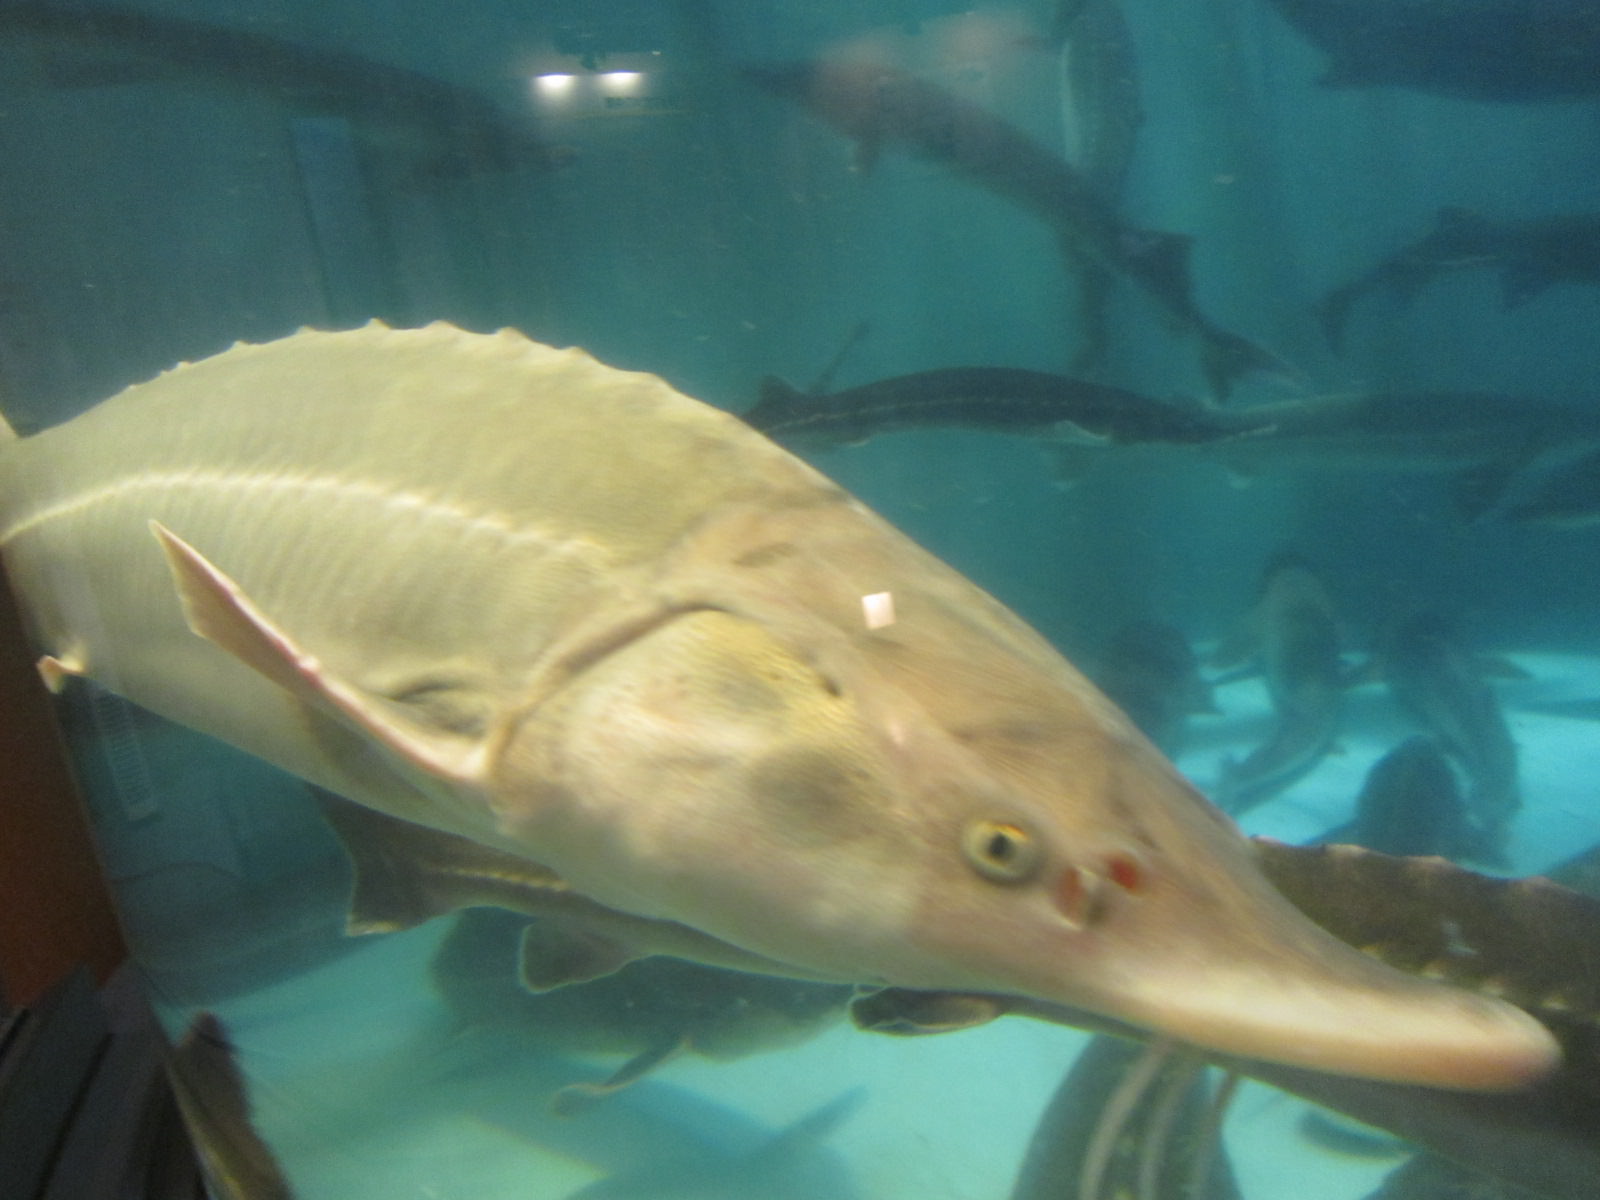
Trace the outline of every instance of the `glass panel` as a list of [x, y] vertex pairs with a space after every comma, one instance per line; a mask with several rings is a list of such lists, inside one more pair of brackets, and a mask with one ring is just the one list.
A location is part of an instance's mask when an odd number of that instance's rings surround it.
[[[178, 1049], [174, 1074], [221, 1196], [376, 1197], [1271, 1197], [1348, 1200], [1443, 1169], [1400, 1138], [1466, 1163], [1475, 1196], [1514, 1182], [1568, 1200], [1594, 1179], [1592, 1050], [1579, 1039], [1597, 1007], [1589, 910], [1564, 892], [1486, 890], [1443, 867], [1270, 850], [1267, 870], [1317, 920], [1393, 923], [1344, 935], [1535, 1011], [1570, 1050], [1551, 1105], [1286, 1077], [1221, 1086], [1171, 1041], [1438, 1084], [1508, 1083], [1543, 1046], [1533, 1025], [1428, 1033], [1434, 998], [1348, 963], [1269, 895], [1252, 852], [1052, 650], [754, 435], [616, 373], [644, 372], [765, 432], [1007, 606], [1087, 674], [1247, 833], [1449, 858], [1493, 877], [1555, 872], [1600, 839], [1589, 779], [1600, 752], [1594, 622], [1597, 415], [1589, 381], [1600, 264], [1595, 163], [1600, 17], [1581, 0], [1050, 0], [976, 6], [929, 0], [647, 0], [12, 3], [0, 13], [0, 406], [22, 440], [0, 446], [0, 548], [47, 667], [136, 963]], [[401, 331], [445, 321], [474, 336], [356, 340], [347, 360], [298, 329], [355, 331], [374, 317]], [[500, 328], [591, 354], [607, 367], [511, 366]], [[1170, 1035], [1152, 1057], [1089, 1040], [1108, 1017]], [[1101, 1013], [989, 1021], [1024, 998]]]

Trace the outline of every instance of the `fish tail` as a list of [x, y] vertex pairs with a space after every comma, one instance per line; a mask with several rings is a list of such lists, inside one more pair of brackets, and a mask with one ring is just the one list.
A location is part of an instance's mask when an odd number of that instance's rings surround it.
[[1220, 401], [1226, 400], [1235, 382], [1245, 376], [1255, 374], [1274, 376], [1286, 382], [1299, 382], [1301, 374], [1274, 353], [1240, 336], [1214, 326], [1206, 325], [1200, 329], [1203, 338], [1202, 369], [1213, 396]]

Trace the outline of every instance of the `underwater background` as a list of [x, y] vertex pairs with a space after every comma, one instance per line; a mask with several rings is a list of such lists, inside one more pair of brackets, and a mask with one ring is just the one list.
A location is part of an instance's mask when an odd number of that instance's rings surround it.
[[[1213, 443], [1068, 429], [992, 433], [974, 403], [898, 428], [794, 449], [1031, 622], [1133, 712], [1144, 700], [1164, 749], [1251, 832], [1303, 843], [1349, 823], [1374, 764], [1421, 732], [1443, 747], [1446, 798], [1405, 828], [1405, 853], [1445, 853], [1499, 875], [1540, 874], [1600, 842], [1600, 663], [1594, 619], [1600, 564], [1599, 396], [1594, 393], [1600, 285], [1600, 11], [1580, 0], [1056, 0], [972, 6], [928, 0], [372, 0], [0, 3], [0, 409], [24, 433], [54, 424], [177, 363], [310, 327], [452, 323], [577, 347], [737, 413], [753, 408], [770, 376], [816, 395], [951, 368], [1017, 368], [1094, 381], [1230, 422]], [[727, 1000], [720, 984], [690, 983], [699, 1044], [610, 1096], [580, 1092], [680, 1031], [651, 982], [538, 1009], [516, 984], [517, 936], [479, 909], [395, 934], [344, 936], [350, 865], [310, 790], [267, 766], [83, 688], [61, 702], [130, 944], [173, 1038], [208, 1011], [226, 1026], [259, 1132], [301, 1200], [630, 1196], [957, 1200], [1225, 1196], [1144, 1177], [1142, 1192], [1087, 1180], [1015, 1183], [1041, 1115], [1088, 1036], [1018, 1019], [932, 1038], [884, 1038], [851, 1029], [838, 996], [786, 991]], [[1226, 1148], [1241, 1197], [1343, 1200], [1372, 1194], [1410, 1152], [1383, 1135], [1307, 1121], [1307, 1102], [1252, 1082], [1226, 1108]], [[1250, 642], [1271, 613], [1268, 565], [1292, 561], [1314, 581], [1322, 706], [1306, 715]], [[931, 85], [895, 108], [880, 77], [851, 111], [777, 85], [776, 67], [872, 63]], [[1086, 217], [1053, 219], [999, 155], [1013, 137], [1073, 165], [1095, 197]], [[1268, 353], [1273, 368], [1209, 378], [1196, 348], [1197, 314]], [[1340, 410], [1296, 441], [1294, 405], [1370, 394], [1406, 397], [1399, 428]], [[1283, 776], [1249, 788], [1237, 776], [1301, 716], [1314, 727]], [[1395, 1184], [1388, 1197], [1443, 1200], [1455, 1182]], [[1149, 267], [1151, 247], [1180, 247], [1188, 272]], [[1081, 1087], [1091, 1116], [1107, 1094]]]

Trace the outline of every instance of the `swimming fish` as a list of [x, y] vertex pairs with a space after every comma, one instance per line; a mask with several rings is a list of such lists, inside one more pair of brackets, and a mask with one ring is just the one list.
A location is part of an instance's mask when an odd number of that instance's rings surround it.
[[1421, 1153], [1414, 1156], [1386, 1176], [1379, 1188], [1366, 1196], [1363, 1200], [1554, 1200], [1559, 1200], [1560, 1194], [1523, 1188], [1508, 1180], [1493, 1178], [1463, 1167], [1442, 1156], [1430, 1153]]
[[1501, 866], [1504, 854], [1477, 828], [1467, 807], [1456, 773], [1435, 738], [1421, 733], [1405, 740], [1378, 760], [1369, 771], [1357, 799], [1355, 819], [1325, 834], [1319, 841], [1356, 844], [1391, 855], [1441, 855], [1454, 859], [1470, 859]]
[[757, 85], [798, 102], [819, 119], [856, 141], [859, 163], [869, 167], [886, 147], [896, 145], [938, 163], [1043, 221], [1055, 233], [1064, 256], [1072, 263], [1084, 262], [1128, 281], [1148, 295], [1177, 327], [1200, 342], [1204, 375], [1214, 394], [1224, 397], [1238, 378], [1255, 372], [1290, 377], [1292, 371], [1273, 354], [1212, 322], [1195, 304], [1189, 269], [1189, 237], [1128, 226], [1076, 168], [999, 117], [933, 83], [880, 63], [821, 60], [808, 63], [747, 68], [745, 75]]
[[1163, 1044], [1145, 1045], [1115, 1037], [1096, 1036], [1081, 1051], [1041, 1115], [1008, 1200], [1242, 1200], [1221, 1135], [1221, 1118], [1227, 1093], [1213, 1088], [1205, 1077], [1205, 1064], [1191, 1053]]
[[[1257, 845], [1264, 870], [1319, 924], [1391, 963], [1505, 996], [1545, 1022], [1567, 1049], [1562, 1070], [1522, 1092], [1491, 1096], [1380, 1084], [1265, 1064], [1251, 1065], [1247, 1073], [1408, 1139], [1468, 1169], [1548, 1200], [1587, 1200], [1600, 1173], [1600, 1145], [1593, 1133], [1600, 1121], [1600, 1049], [1594, 1037], [1600, 1001], [1600, 900], [1547, 878], [1503, 879], [1468, 871], [1439, 858], [1399, 858], [1347, 846], [1296, 847], [1263, 841]], [[1550, 872], [1563, 878], [1585, 879], [1581, 860]]]
[[1189, 716], [1217, 711], [1209, 684], [1201, 677], [1199, 661], [1183, 632], [1170, 625], [1155, 620], [1137, 620], [1124, 623], [1113, 631], [1090, 671], [1091, 680], [1130, 718], [1138, 728], [1168, 755], [1175, 758], [1182, 747]]
[[443, 324], [403, 332], [378, 324], [236, 347], [129, 389], [61, 426], [0, 445], [0, 551], [54, 685], [83, 674], [169, 718], [232, 743], [353, 802], [519, 860], [595, 908], [684, 930], [809, 976], [851, 983], [1014, 995], [1098, 1011], [1202, 1045], [1388, 1078], [1488, 1089], [1520, 1086], [1554, 1068], [1557, 1048], [1541, 1025], [1503, 1003], [1390, 971], [1314, 928], [1259, 875], [1245, 840], [1042, 636], [812, 469], [729, 414], [680, 395], [661, 381], [506, 332], [475, 336]]
[[1376, 661], [1397, 702], [1437, 738], [1440, 746], [1462, 766], [1470, 781], [1467, 802], [1484, 845], [1498, 845], [1521, 805], [1517, 748], [1496, 693], [1486, 676], [1486, 661], [1464, 648], [1450, 621], [1436, 613], [1418, 612], [1395, 624], [1383, 638]]
[[1395, 252], [1366, 273], [1328, 293], [1316, 307], [1325, 334], [1336, 351], [1342, 349], [1347, 321], [1356, 302], [1374, 293], [1384, 293], [1402, 304], [1410, 304], [1421, 290], [1442, 275], [1476, 269], [1493, 270], [1499, 274], [1503, 307], [1512, 309], [1559, 283], [1600, 285], [1600, 213], [1576, 213], [1517, 220], [1494, 220], [1461, 208], [1439, 209], [1433, 230], [1422, 239]]
[[293, 1192], [276, 1157], [253, 1126], [251, 1100], [228, 1033], [215, 1013], [197, 1013], [168, 1058], [168, 1075], [207, 1182], [219, 1200], [292, 1200]]
[[[1144, 117], [1135, 44], [1118, 0], [1058, 0], [1045, 47], [1058, 55], [1061, 73], [1062, 121], [1066, 158], [1081, 171], [1090, 188], [1115, 210], [1123, 204], [1127, 177]], [[1111, 344], [1110, 297], [1114, 283], [1113, 274], [1084, 255], [1065, 251], [1079, 288], [1078, 320], [1085, 349], [1078, 357], [1079, 364], [1095, 363], [1105, 356]]]
[[[1254, 838], [1260, 865], [1310, 918], [1366, 953], [1403, 969], [1450, 980], [1513, 1000], [1548, 1026], [1567, 1050], [1560, 1070], [1520, 1091], [1490, 1095], [1362, 1079], [1207, 1051], [1204, 1059], [1229, 1071], [1255, 1078], [1406, 1139], [1496, 1181], [1525, 1187], [1544, 1200], [1592, 1200], [1594, 1179], [1600, 1178], [1600, 1051], [1594, 1036], [1600, 1002], [1600, 901], [1546, 878], [1502, 879], [1471, 872], [1441, 858], [1399, 858], [1352, 846], [1296, 846]], [[1015, 1014], [1130, 1037], [1142, 1036], [1115, 1021], [1018, 998], [889, 990], [877, 994], [861, 1014], [872, 1029], [901, 1034], [936, 1032]], [[1593, 852], [1551, 873], [1594, 882]]]
[[1236, 420], [1225, 424], [1203, 406], [1161, 401], [1120, 388], [1056, 374], [1008, 367], [955, 367], [897, 376], [826, 394], [806, 394], [773, 377], [763, 381], [757, 403], [741, 415], [746, 422], [780, 444], [793, 448], [822, 448], [859, 444], [881, 434], [917, 428], [959, 428], [1099, 445], [1150, 442], [1194, 443], [1249, 434], [1251, 427]]
[[42, 45], [95, 52], [97, 60], [74, 69], [75, 76], [90, 84], [149, 81], [152, 67], [168, 72], [157, 79], [264, 89], [301, 113], [346, 117], [359, 129], [399, 134], [399, 144], [419, 151], [426, 174], [445, 176], [491, 171], [547, 170], [556, 165], [552, 151], [539, 134], [531, 109], [518, 113], [473, 89], [348, 51], [300, 43], [256, 30], [109, 5], [54, 4], [10, 0], [0, 5], [0, 30], [13, 42], [20, 36], [38, 39]]
[[1274, 8], [1304, 36], [1331, 57], [1323, 83], [1331, 87], [1402, 86], [1449, 97], [1508, 102], [1571, 100], [1600, 93], [1600, 13], [1586, 0], [1338, 0], [1270, 0]]
[[1282, 551], [1270, 560], [1262, 574], [1258, 599], [1239, 635], [1220, 651], [1214, 665], [1232, 667], [1251, 660], [1259, 661], [1275, 714], [1275, 725], [1267, 740], [1240, 760], [1224, 762], [1215, 798], [1225, 810], [1238, 815], [1283, 790], [1312, 770], [1334, 745], [1341, 725], [1345, 679], [1335, 606], [1325, 586], [1301, 557]]
[[463, 909], [429, 964], [435, 990], [465, 1026], [491, 1025], [558, 1052], [622, 1057], [625, 1061], [605, 1080], [567, 1085], [554, 1098], [562, 1112], [630, 1085], [679, 1053], [695, 1053], [714, 1060], [727, 1060], [782, 1048], [807, 1040], [841, 1018], [852, 995], [851, 987], [721, 969], [673, 957], [655, 956], [628, 964], [611, 974], [585, 983], [534, 992], [519, 986], [516, 979], [540, 948], [540, 940], [527, 937], [527, 918], [492, 906]]
[[1463, 517], [1478, 517], [1499, 503], [1515, 475], [1553, 449], [1600, 443], [1600, 416], [1579, 407], [1487, 392], [1377, 392], [1320, 396], [1239, 409], [1240, 436], [1197, 446], [1196, 452], [1212, 457], [1241, 479], [1276, 471], [1344, 470], [1447, 474], [1454, 502]]
[[1068, 158], [1081, 169], [1092, 188], [1110, 204], [1120, 204], [1145, 114], [1142, 102], [1136, 46], [1118, 0], [1058, 0], [1052, 17], [1051, 42], [1060, 46], [1064, 98], [1063, 117], [1070, 148]]

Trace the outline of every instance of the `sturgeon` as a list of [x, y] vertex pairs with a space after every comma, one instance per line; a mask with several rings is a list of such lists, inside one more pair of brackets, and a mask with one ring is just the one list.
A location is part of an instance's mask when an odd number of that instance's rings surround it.
[[1227, 759], [1222, 763], [1216, 801], [1232, 814], [1238, 816], [1294, 784], [1315, 768], [1334, 746], [1341, 726], [1345, 683], [1336, 608], [1324, 584], [1297, 554], [1282, 550], [1271, 558], [1262, 573], [1257, 602], [1239, 635], [1219, 652], [1215, 666], [1234, 666], [1258, 660], [1277, 719], [1268, 739], [1240, 760]]
[[52, 78], [75, 77], [88, 84], [168, 82], [191, 86], [221, 86], [273, 95], [299, 114], [340, 117], [417, 155], [421, 177], [454, 178], [485, 172], [549, 171], [558, 165], [559, 155], [541, 137], [532, 116], [504, 105], [473, 88], [347, 51], [283, 39], [253, 28], [236, 28], [216, 21], [197, 21], [122, 6], [40, 3], [35, 0], [8, 0], [0, 6], [0, 37], [9, 48], [37, 40], [44, 50], [76, 49], [94, 56], [75, 68], [51, 67]]
[[[870, 167], [886, 147], [898, 147], [939, 164], [1043, 222], [1054, 233], [1066, 262], [1099, 275], [1088, 296], [1103, 301], [1104, 277], [1122, 278], [1147, 295], [1176, 329], [1195, 340], [1199, 348], [1202, 371], [1215, 397], [1225, 398], [1239, 379], [1254, 373], [1294, 379], [1294, 370], [1271, 352], [1216, 324], [1195, 303], [1190, 272], [1191, 239], [1185, 235], [1129, 226], [1089, 179], [1069, 162], [995, 114], [931, 82], [878, 62], [823, 59], [811, 62], [746, 67], [744, 74], [753, 84], [794, 101], [857, 144], [859, 166]], [[1105, 333], [1103, 314], [1089, 314], [1091, 341], [1083, 350], [1084, 366], [1093, 366], [1106, 350], [1092, 339]]]
[[596, 906], [686, 927], [812, 978], [1006, 996], [1074, 1006], [1211, 1048], [1335, 1071], [1469, 1089], [1519, 1088], [1553, 1069], [1560, 1049], [1539, 1022], [1499, 1001], [1408, 976], [1370, 960], [1310, 923], [1263, 877], [1241, 835], [1040, 634], [807, 465], [723, 412], [677, 393], [661, 380], [504, 332], [476, 336], [441, 323], [405, 332], [374, 323], [355, 331], [301, 333], [177, 367], [37, 436], [0, 445], [0, 550], [54, 684], [82, 674], [169, 718], [218, 737], [359, 804], [539, 865]]
[[1514, 309], [1559, 284], [1600, 286], [1600, 213], [1578, 212], [1516, 220], [1492, 219], [1462, 208], [1448, 207], [1438, 210], [1433, 230], [1416, 242], [1404, 246], [1355, 279], [1331, 290], [1317, 305], [1317, 314], [1332, 349], [1341, 353], [1351, 309], [1360, 300], [1372, 294], [1384, 294], [1403, 305], [1409, 305], [1425, 287], [1441, 276], [1479, 268], [1498, 272], [1503, 309]]
[[861, 444], [880, 434], [923, 428], [959, 428], [1094, 446], [1160, 442], [1193, 444], [1245, 436], [1258, 431], [1237, 415], [1227, 420], [1201, 404], [1163, 401], [1124, 389], [1079, 378], [1019, 368], [978, 366], [942, 368], [895, 376], [828, 393], [805, 393], [774, 377], [763, 379], [757, 402], [740, 415], [749, 425], [790, 449], [822, 449]]

